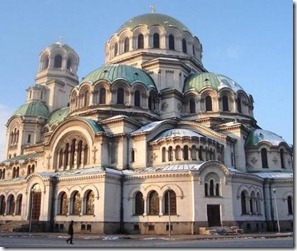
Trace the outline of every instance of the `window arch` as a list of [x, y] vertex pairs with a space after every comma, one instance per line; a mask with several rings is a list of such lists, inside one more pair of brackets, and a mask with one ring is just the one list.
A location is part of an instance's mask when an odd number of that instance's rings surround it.
[[248, 213], [247, 208], [248, 202], [247, 204], [248, 195], [246, 191], [242, 191], [241, 194], [241, 206], [242, 214], [246, 214]]
[[178, 146], [176, 146], [175, 151], [175, 159], [177, 160], [181, 160], [181, 148], [178, 144]]
[[6, 208], [5, 196], [3, 195], [2, 195], [0, 197], [0, 213], [2, 216], [5, 212]]
[[129, 39], [127, 36], [124, 41], [124, 52], [128, 52], [129, 50]]
[[264, 148], [262, 148], [261, 151], [262, 168], [269, 168], [268, 165], [267, 150]]
[[114, 48], [114, 56], [117, 56], [118, 52], [118, 43], [115, 43]]
[[159, 34], [158, 33], [154, 33], [153, 38], [153, 48], [160, 48], [160, 41]]
[[162, 149], [162, 162], [166, 162], [166, 149], [164, 146]]
[[72, 62], [71, 58], [68, 58], [67, 63], [67, 70], [71, 71], [72, 69]]
[[237, 101], [237, 109], [239, 113], [243, 113], [242, 112], [241, 100], [238, 96]]
[[54, 61], [54, 68], [61, 68], [62, 66], [62, 56], [58, 54], [58, 55], [55, 56]]
[[68, 203], [67, 194], [64, 192], [62, 192], [59, 197], [59, 209], [58, 213], [61, 215], [66, 215], [68, 212]]
[[223, 109], [223, 111], [229, 111], [228, 97], [225, 95], [222, 97]]
[[140, 93], [137, 89], [134, 93], [134, 106], [139, 107], [140, 107]]
[[261, 197], [259, 192], [257, 192], [256, 201], [256, 208], [257, 214], [261, 214]]
[[281, 168], [287, 168], [285, 166], [284, 155], [284, 151], [282, 148], [280, 151]]
[[205, 101], [206, 111], [212, 111], [212, 98], [210, 96], [206, 96]]
[[143, 195], [142, 193], [138, 191], [135, 196], [135, 215], [143, 215], [144, 213], [144, 202]]
[[205, 178], [204, 188], [205, 190], [205, 196], [215, 197], [216, 196], [220, 196], [220, 180], [219, 176], [215, 173], [209, 173]]
[[156, 191], [152, 191], [149, 195], [148, 201], [149, 203], [149, 215], [158, 215], [159, 213], [159, 197]]
[[171, 33], [169, 36], [169, 50], [174, 50], [175, 48], [174, 37]]
[[174, 191], [170, 189], [169, 189], [165, 192], [164, 197], [164, 214], [167, 215], [176, 215], [176, 195]]
[[13, 195], [11, 195], [8, 197], [7, 204], [7, 214], [9, 215], [13, 215], [15, 210], [15, 199]]
[[15, 214], [17, 215], [21, 215], [22, 211], [22, 194], [20, 194], [17, 196], [16, 205], [16, 209]]
[[139, 34], [138, 37], [138, 49], [143, 49], [144, 47], [144, 38], [143, 34]]
[[185, 39], [183, 39], [182, 42], [182, 48], [184, 53], [187, 53], [187, 43]]
[[168, 149], [168, 161], [173, 161], [173, 148], [171, 145]]
[[183, 148], [183, 159], [185, 160], [189, 160], [189, 148], [186, 144]]
[[80, 195], [78, 191], [74, 191], [76, 192], [73, 192], [71, 199], [71, 214], [74, 215], [79, 215], [81, 212], [81, 200]]
[[124, 89], [121, 87], [120, 86], [117, 90], [117, 104], [124, 104]]
[[99, 99], [99, 104], [105, 104], [106, 102], [106, 89], [105, 88], [101, 88], [100, 90]]

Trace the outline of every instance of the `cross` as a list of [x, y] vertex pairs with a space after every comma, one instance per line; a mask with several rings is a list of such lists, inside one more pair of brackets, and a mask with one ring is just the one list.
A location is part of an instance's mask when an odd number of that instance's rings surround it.
[[60, 35], [59, 38], [59, 44], [63, 45], [64, 44], [64, 40], [63, 36]]
[[154, 13], [156, 12], [156, 8], [155, 5], [150, 5], [151, 12]]
[[93, 157], [94, 164], [96, 161], [96, 153], [98, 150], [96, 147], [96, 145], [93, 150], [92, 150], [94, 154]]

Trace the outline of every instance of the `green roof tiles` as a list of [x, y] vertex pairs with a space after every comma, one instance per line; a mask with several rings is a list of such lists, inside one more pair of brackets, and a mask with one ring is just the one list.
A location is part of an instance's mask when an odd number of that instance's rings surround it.
[[261, 142], [267, 142], [273, 145], [273, 146], [277, 146], [281, 143], [283, 142], [286, 143], [286, 141], [280, 136], [272, 132], [266, 130], [260, 129], [256, 129], [250, 133], [246, 141], [245, 145], [248, 146], [255, 146], [259, 144]]
[[156, 25], [157, 26], [159, 25], [164, 27], [165, 29], [173, 27], [178, 29], [182, 31], [187, 31], [191, 33], [189, 29], [186, 26], [176, 19], [167, 15], [158, 13], [150, 13], [146, 14], [140, 15], [130, 19], [126, 22], [118, 29], [117, 33], [118, 33], [123, 30], [128, 28], [128, 29], [132, 30], [137, 27], [141, 25], [145, 25], [149, 28]]
[[152, 78], [144, 71], [138, 68], [126, 65], [114, 64], [113, 65], [109, 65], [101, 67], [93, 71], [83, 78], [82, 82], [81, 83], [89, 81], [93, 84], [97, 81], [100, 80], [106, 80], [110, 82], [111, 84], [115, 81], [121, 79], [126, 81], [131, 85], [136, 84], [134, 83], [140, 82], [144, 84], [148, 89], [152, 88], [156, 89], [156, 86]]
[[41, 102], [37, 101], [33, 101], [33, 102], [28, 103], [21, 106], [15, 111], [13, 115], [24, 116], [40, 117], [44, 118], [48, 118], [49, 114], [50, 114], [47, 106]]
[[51, 114], [48, 120], [48, 124], [52, 125], [53, 124], [62, 122], [67, 116], [69, 113], [69, 107], [64, 107], [66, 108], [62, 108], [55, 111]]

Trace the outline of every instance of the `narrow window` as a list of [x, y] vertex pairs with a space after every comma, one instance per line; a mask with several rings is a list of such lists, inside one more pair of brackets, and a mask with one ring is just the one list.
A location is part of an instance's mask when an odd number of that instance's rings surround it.
[[137, 89], [134, 94], [134, 106], [139, 107], [140, 107], [140, 93]]
[[206, 96], [205, 101], [206, 111], [212, 111], [212, 100], [210, 96]]
[[224, 95], [222, 99], [223, 105], [223, 111], [229, 111], [228, 102], [228, 97]]
[[143, 49], [144, 47], [144, 38], [143, 34], [139, 34], [138, 37], [138, 49]]
[[114, 56], [117, 56], [118, 52], [118, 43], [115, 43], [114, 48]]
[[143, 215], [144, 211], [144, 203], [143, 196], [141, 192], [137, 192], [135, 198], [135, 215]]
[[72, 60], [69, 58], [67, 61], [67, 70], [72, 71]]
[[105, 104], [106, 102], [106, 92], [105, 88], [101, 88], [100, 91], [100, 97], [99, 104]]
[[239, 97], [237, 100], [237, 109], [239, 113], [242, 113], [241, 100]]
[[281, 166], [281, 168], [285, 168], [284, 155], [284, 151], [282, 148], [280, 151]]
[[292, 196], [288, 196], [287, 199], [288, 213], [290, 215], [294, 214], [293, 213], [293, 207]]
[[61, 68], [62, 66], [62, 56], [60, 55], [56, 55], [54, 59], [54, 68]]
[[162, 149], [162, 162], [166, 162], [166, 149], [164, 146]]
[[170, 189], [171, 190], [167, 190], [164, 196], [165, 203], [165, 209], [164, 214], [167, 215], [176, 215], [176, 195], [174, 191]]
[[242, 214], [247, 214], [246, 205], [246, 195], [244, 191], [242, 191], [241, 196], [241, 202]]
[[192, 98], [190, 100], [190, 113], [196, 113], [196, 109], [195, 100], [196, 99]]
[[154, 33], [153, 38], [153, 48], [160, 48], [160, 43], [159, 34], [158, 33]]
[[268, 166], [267, 151], [265, 148], [262, 148], [261, 151], [262, 166], [262, 168], [269, 168]]
[[158, 215], [159, 213], [159, 199], [158, 195], [156, 191], [152, 191], [149, 195], [149, 214], [152, 215]]
[[133, 148], [131, 151], [131, 162], [135, 162], [135, 151]]
[[185, 160], [189, 160], [189, 148], [186, 144], [183, 149], [183, 159]]
[[27, 139], [27, 143], [31, 143], [31, 134], [29, 134]]
[[91, 190], [87, 192], [85, 204], [86, 210], [85, 208], [85, 213], [88, 215], [93, 215], [94, 213], [94, 195], [93, 190], [92, 192]]
[[187, 53], [187, 44], [185, 39], [183, 39], [182, 42], [182, 48], [184, 53]]
[[170, 50], [174, 50], [175, 48], [174, 40], [174, 36], [172, 35], [173, 34], [169, 35], [169, 48]]
[[124, 52], [128, 52], [129, 50], [129, 39], [127, 36], [124, 41]]
[[171, 145], [168, 150], [168, 161], [173, 161], [173, 149]]
[[117, 104], [124, 104], [124, 89], [120, 87], [120, 88], [117, 89]]

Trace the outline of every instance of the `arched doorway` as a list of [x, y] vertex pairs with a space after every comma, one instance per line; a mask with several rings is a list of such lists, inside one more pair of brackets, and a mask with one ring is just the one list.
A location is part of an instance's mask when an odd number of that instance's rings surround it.
[[41, 200], [41, 189], [39, 184], [35, 184], [30, 191], [30, 208], [29, 219], [33, 221], [38, 221], [40, 216]]

